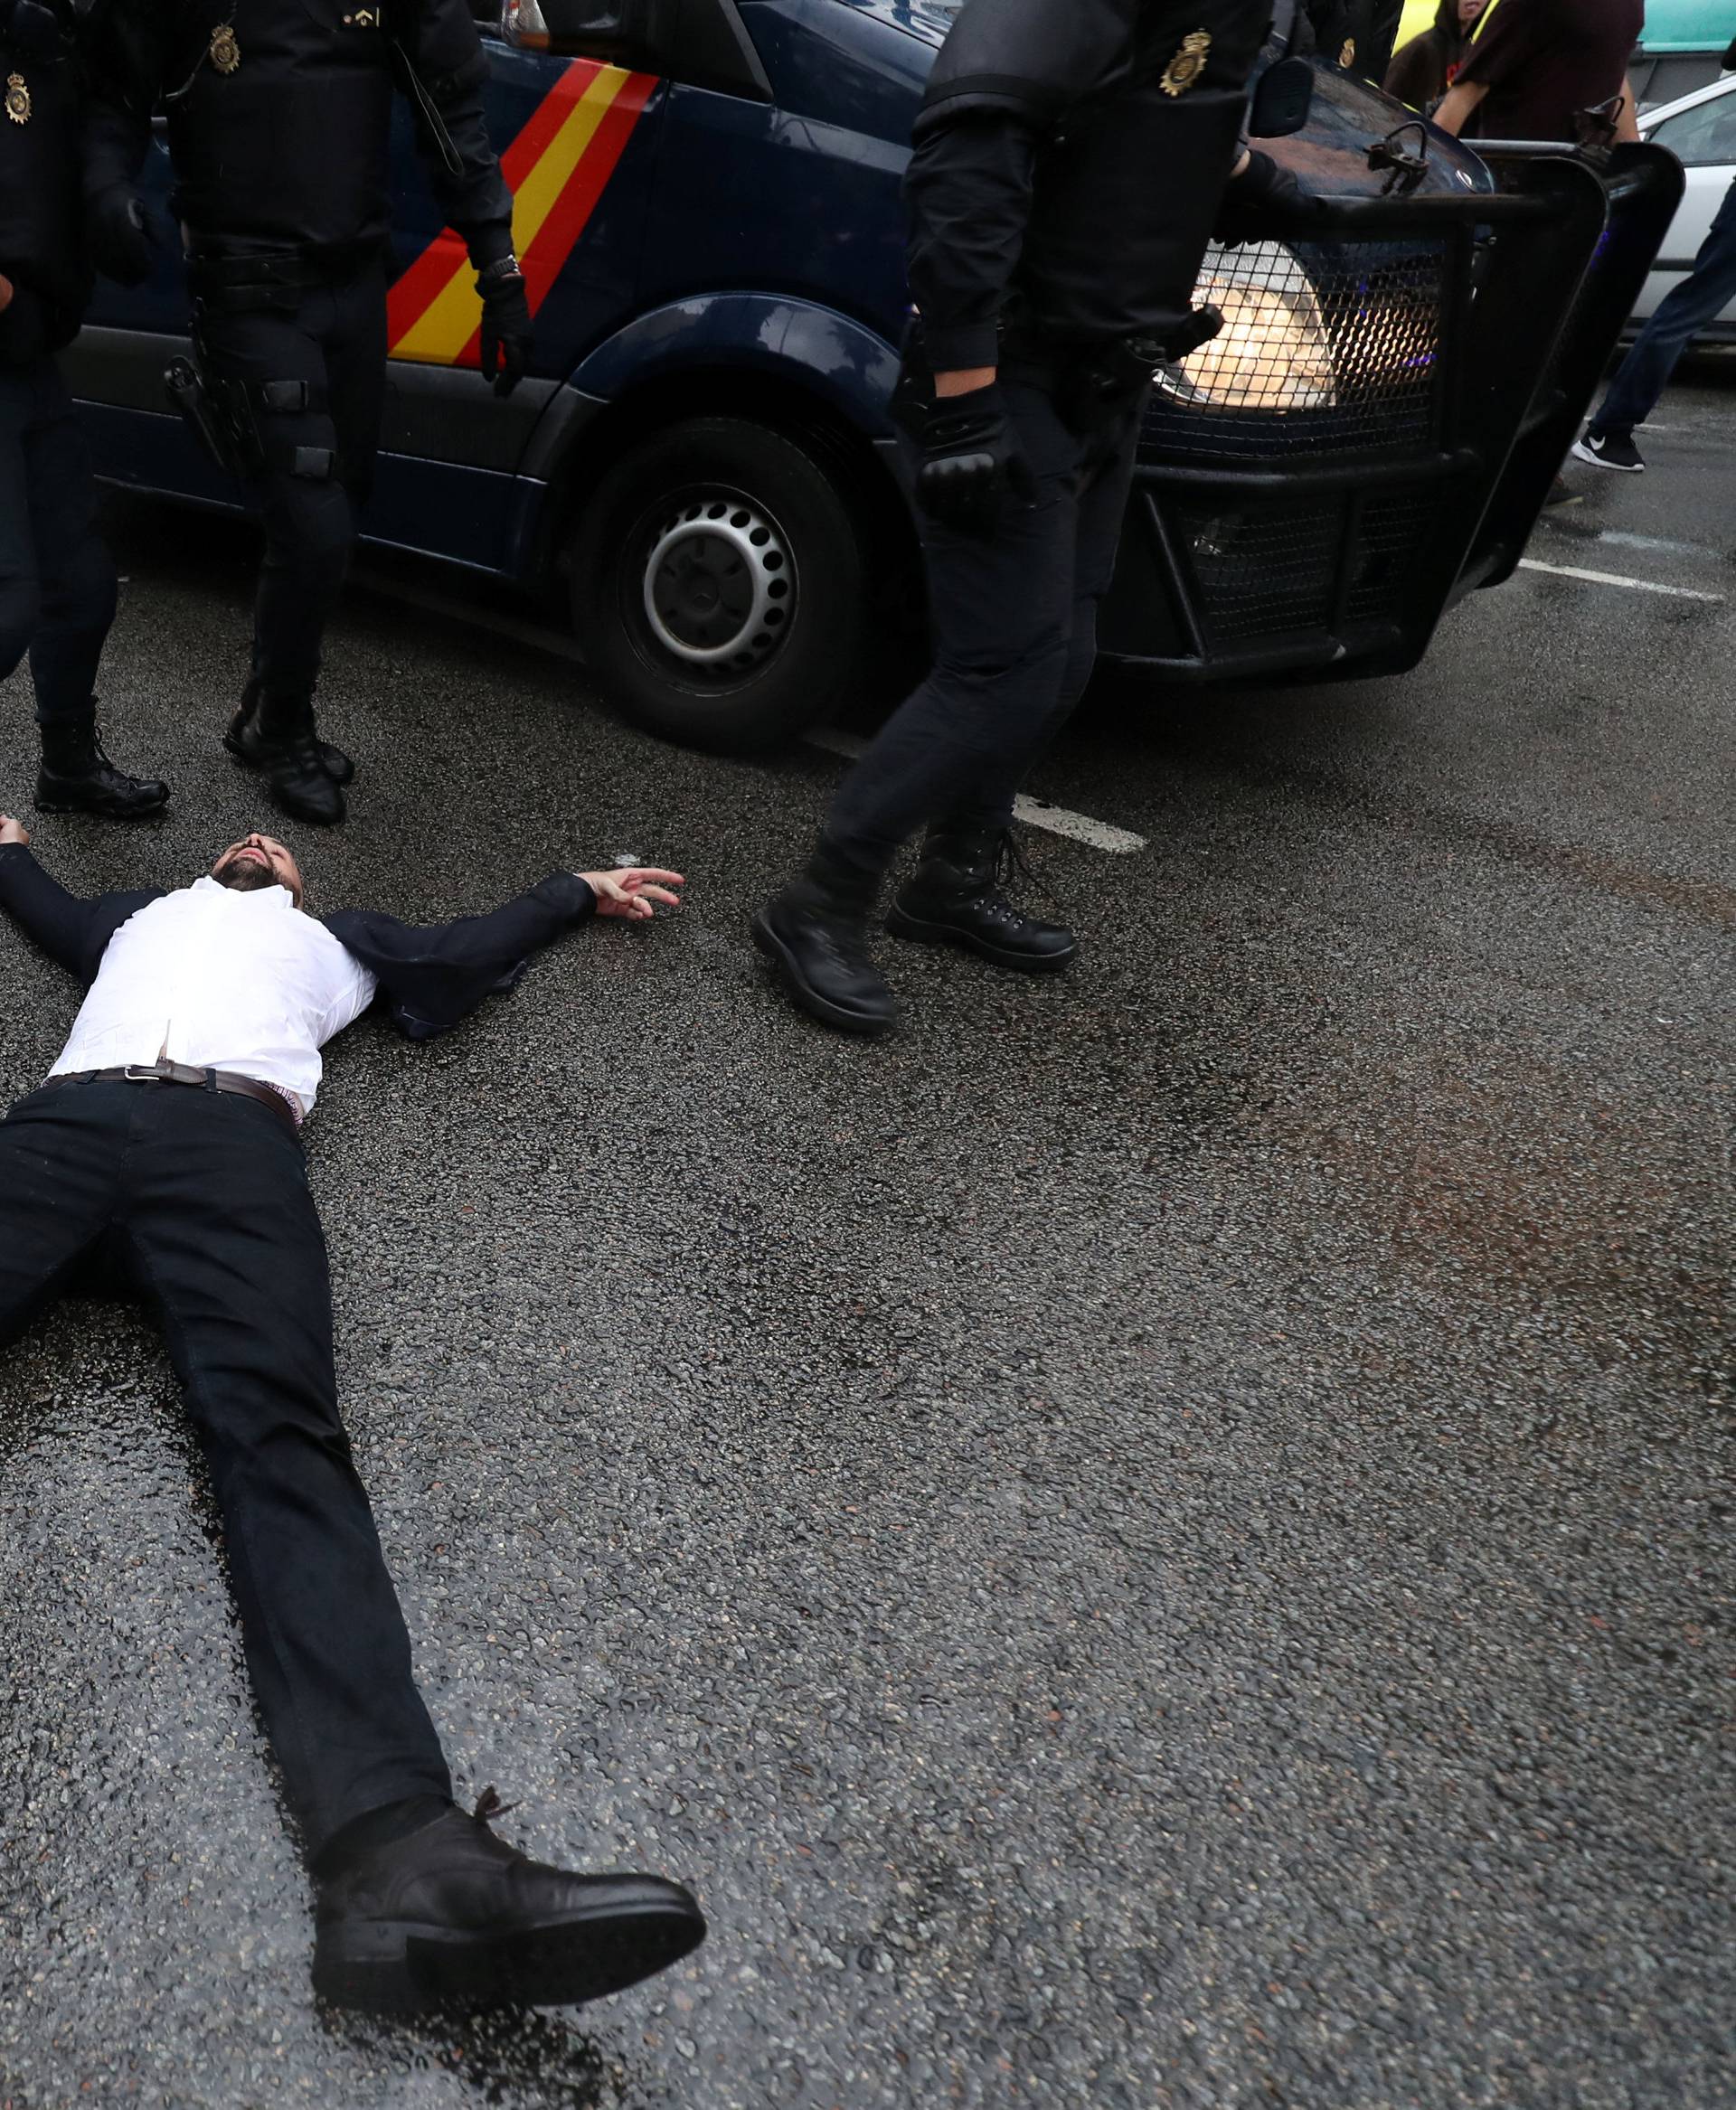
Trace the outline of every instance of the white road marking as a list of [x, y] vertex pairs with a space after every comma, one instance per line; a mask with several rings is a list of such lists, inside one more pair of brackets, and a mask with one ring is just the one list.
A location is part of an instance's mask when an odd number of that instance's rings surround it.
[[1520, 568], [1580, 580], [1709, 603], [1722, 603], [1724, 598], [1720, 594], [1688, 589], [1584, 568], [1557, 565], [1529, 558], [1520, 560]]
[[1662, 551], [1668, 554], [1693, 556], [1720, 561], [1722, 553], [1704, 545], [1620, 531], [1605, 529], [1598, 531], [1593, 539], [1607, 545]]
[[[1147, 848], [1147, 838], [1068, 809], [1054, 806], [1022, 795], [1015, 802], [1015, 817], [1025, 824], [1111, 854], [1129, 854]], [[869, 744], [861, 737], [831, 729], [820, 729], [804, 736], [805, 744], [852, 760], [860, 757]]]

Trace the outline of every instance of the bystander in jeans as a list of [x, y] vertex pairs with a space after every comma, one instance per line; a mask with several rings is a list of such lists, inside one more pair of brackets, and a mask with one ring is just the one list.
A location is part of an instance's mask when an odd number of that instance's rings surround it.
[[1691, 340], [1736, 298], [1736, 181], [1732, 183], [1687, 276], [1665, 296], [1623, 360], [1599, 409], [1571, 451], [1578, 458], [1605, 468], [1635, 473], [1646, 466], [1634, 439], [1634, 429], [1646, 420]]

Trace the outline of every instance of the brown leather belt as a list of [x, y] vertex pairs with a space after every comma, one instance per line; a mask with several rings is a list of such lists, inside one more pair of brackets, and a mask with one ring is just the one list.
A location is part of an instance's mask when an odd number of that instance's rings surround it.
[[160, 1060], [152, 1065], [137, 1064], [87, 1072], [58, 1074], [47, 1079], [42, 1089], [93, 1081], [170, 1084], [235, 1095], [253, 1099], [273, 1109], [295, 1134], [299, 1126], [293, 1107], [281, 1093], [265, 1083], [231, 1072]]

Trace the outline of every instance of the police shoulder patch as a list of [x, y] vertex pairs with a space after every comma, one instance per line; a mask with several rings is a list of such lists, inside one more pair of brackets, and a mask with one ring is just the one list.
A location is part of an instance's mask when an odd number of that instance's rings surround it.
[[1200, 30], [1187, 34], [1164, 72], [1160, 84], [1164, 93], [1172, 97], [1180, 96], [1194, 84], [1204, 71], [1212, 40], [1209, 32]]

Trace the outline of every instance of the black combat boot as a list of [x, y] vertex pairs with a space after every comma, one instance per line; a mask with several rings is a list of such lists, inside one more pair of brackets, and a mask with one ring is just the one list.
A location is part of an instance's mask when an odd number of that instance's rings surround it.
[[[256, 729], [261, 690], [257, 677], [249, 680], [240, 704], [224, 736], [224, 747], [243, 761], [253, 762], [258, 736]], [[337, 746], [316, 737], [313, 742], [321, 765], [335, 783], [343, 787], [352, 781], [356, 771], [352, 758]]]
[[284, 697], [259, 692], [256, 705], [250, 711], [245, 697], [223, 743], [239, 760], [266, 775], [273, 801], [287, 814], [316, 825], [331, 825], [344, 821], [346, 807], [341, 788], [324, 766], [316, 735], [311, 697]]
[[159, 814], [169, 801], [169, 787], [160, 780], [134, 778], [116, 768], [106, 755], [98, 732], [93, 698], [86, 712], [73, 719], [42, 725], [42, 760], [33, 800], [38, 810], [48, 813], [85, 811], [117, 818], [141, 818]]
[[895, 1025], [897, 1012], [892, 993], [867, 950], [867, 927], [878, 890], [877, 880], [846, 862], [822, 839], [804, 873], [781, 890], [751, 920], [754, 941], [782, 972], [797, 1003], [819, 1021], [841, 1031], [868, 1035], [882, 1034]]
[[1010, 828], [941, 826], [929, 832], [917, 871], [897, 895], [886, 922], [892, 934], [920, 943], [954, 945], [1009, 970], [1035, 974], [1061, 972], [1077, 957], [1080, 941], [1071, 928], [1030, 918], [1007, 900], [1002, 889], [1014, 871], [1031, 877]]
[[533, 1861], [494, 1836], [488, 1823], [504, 1807], [490, 1787], [469, 1816], [452, 1806], [405, 1836], [368, 1851], [321, 1882], [312, 1979], [316, 1992], [334, 2002], [390, 2011], [413, 2011], [445, 2000], [471, 2004], [569, 2005], [612, 1993], [668, 1966], [700, 1945], [707, 1927], [696, 1899], [679, 1883], [641, 1873], [575, 1874]]

